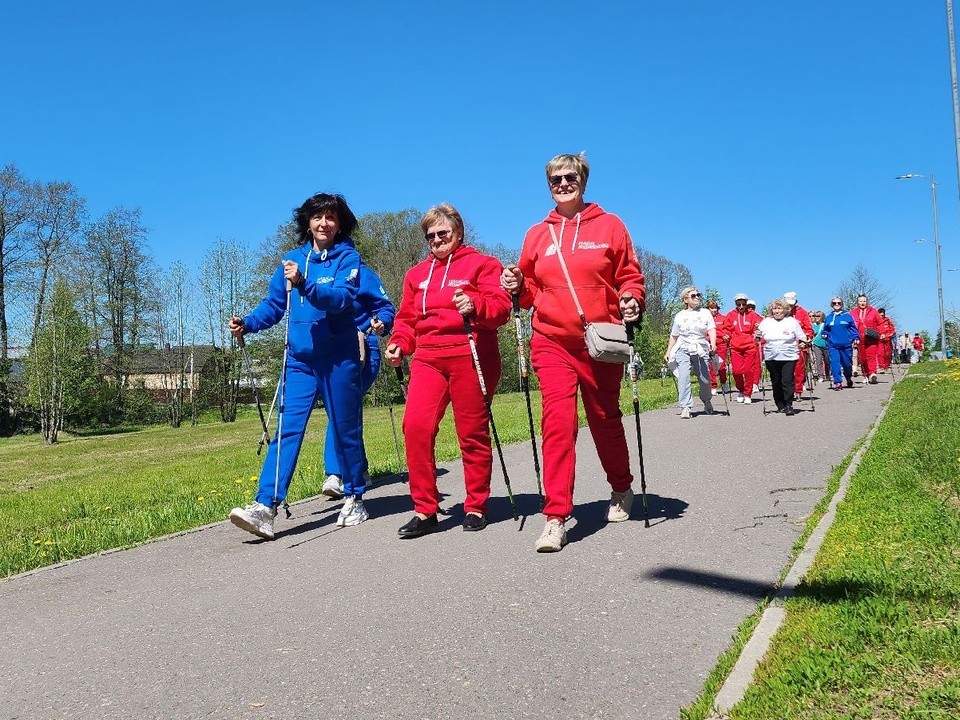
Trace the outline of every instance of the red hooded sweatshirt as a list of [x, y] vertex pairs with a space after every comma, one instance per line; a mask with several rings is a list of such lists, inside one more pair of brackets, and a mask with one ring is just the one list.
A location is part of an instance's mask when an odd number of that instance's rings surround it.
[[619, 299], [626, 293], [636, 298], [642, 312], [645, 308], [645, 292], [641, 268], [626, 227], [616, 215], [607, 213], [595, 203], [590, 203], [573, 219], [564, 218], [554, 208], [544, 221], [527, 230], [518, 264], [524, 278], [523, 291], [519, 300], [524, 308], [534, 307], [532, 326], [534, 330], [568, 348], [583, 348], [585, 329], [579, 318], [572, 294], [557, 256], [558, 248], [562, 254], [587, 322], [620, 322]]
[[896, 328], [894, 323], [889, 316], [881, 316], [878, 328], [878, 331], [885, 337], [881, 338], [886, 342], [891, 341], [896, 334]]
[[732, 350], [745, 351], [757, 346], [757, 342], [754, 337], [755, 329], [764, 318], [754, 311], [746, 310], [742, 314], [735, 308], [725, 318], [725, 330], [730, 336], [729, 346]]
[[508, 320], [511, 309], [510, 296], [500, 287], [501, 264], [496, 258], [482, 254], [472, 247], [460, 245], [443, 261], [430, 254], [427, 259], [410, 269], [405, 275], [401, 301], [390, 342], [398, 346], [405, 356], [418, 351], [425, 355], [438, 354], [448, 357], [470, 354], [463, 319], [453, 302], [454, 293], [460, 289], [473, 300], [476, 310], [470, 317], [479, 353], [498, 352], [497, 329]]
[[797, 320], [808, 339], [813, 337], [813, 329], [809, 313], [798, 304], [793, 306], [792, 316]]
[[870, 327], [880, 333], [880, 317], [876, 309], [869, 305], [864, 308], [855, 307], [849, 311], [854, 318], [856, 324], [860, 335], [860, 341], [869, 344], [876, 343], [878, 340], [865, 339], [865, 330]]

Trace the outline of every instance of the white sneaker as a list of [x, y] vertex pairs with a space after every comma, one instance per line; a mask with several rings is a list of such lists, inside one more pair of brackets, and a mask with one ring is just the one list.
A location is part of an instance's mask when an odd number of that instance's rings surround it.
[[680, 418], [683, 419], [689, 419], [691, 418], [691, 414], [690, 409], [689, 407], [684, 407], [681, 411]]
[[878, 380], [876, 373], [874, 373], [869, 376], [869, 383], [872, 384], [877, 384]]
[[243, 508], [235, 508], [230, 512], [229, 519], [236, 526], [259, 537], [270, 540], [274, 539], [273, 522], [277, 514], [276, 509], [268, 507], [256, 501]]
[[321, 494], [328, 497], [336, 499], [343, 497], [343, 485], [340, 477], [335, 475], [328, 475], [324, 482], [321, 490]]
[[714, 408], [711, 401], [705, 401], [704, 404], [704, 412], [707, 414], [713, 414], [714, 412]]
[[633, 488], [629, 488], [621, 493], [615, 491], [611, 492], [611, 498], [609, 504], [607, 516], [608, 522], [621, 522], [629, 520], [631, 510], [634, 497]]
[[356, 496], [348, 496], [345, 500], [344, 504], [335, 524], [339, 527], [348, 527], [358, 525], [369, 518], [369, 514], [364, 507], [362, 497]]
[[742, 402], [744, 403], [742, 404], [752, 404], [752, 402], [753, 402], [751, 397], [744, 397]]
[[760, 392], [760, 389], [758, 385], [754, 383], [753, 388], [753, 392], [756, 393]]
[[543, 531], [535, 543], [535, 548], [537, 552], [559, 552], [567, 542], [567, 534], [564, 525], [557, 519], [548, 520]]
[[743, 394], [739, 393], [738, 394], [736, 400], [737, 403], [743, 403], [745, 398], [744, 398]]
[[716, 388], [712, 388], [711, 391], [711, 395], [714, 396], [718, 395], [718, 391]]

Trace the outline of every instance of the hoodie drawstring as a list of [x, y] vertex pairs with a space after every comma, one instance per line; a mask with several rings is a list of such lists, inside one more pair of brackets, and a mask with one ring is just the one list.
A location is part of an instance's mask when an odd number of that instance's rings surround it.
[[[427, 295], [434, 270], [435, 264], [437, 260], [436, 256], [433, 255], [422, 299], [422, 316], [426, 318], [427, 312]], [[453, 253], [448, 256], [445, 269], [441, 281], [440, 287], [441, 289], [445, 286], [447, 277], [451, 264]]]

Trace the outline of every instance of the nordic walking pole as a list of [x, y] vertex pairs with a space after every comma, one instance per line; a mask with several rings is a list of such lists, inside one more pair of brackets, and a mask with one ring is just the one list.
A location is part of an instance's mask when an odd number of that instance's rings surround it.
[[487, 390], [473, 334], [471, 323], [467, 315], [463, 315], [463, 322], [468, 339], [474, 365], [476, 370], [481, 391], [487, 410], [488, 418], [497, 450], [512, 511], [514, 521], [519, 520], [505, 461], [497, 430], [495, 425], [491, 402]]
[[259, 391], [254, 378], [251, 361], [245, 343], [243, 335], [240, 335], [237, 339], [238, 346], [242, 352], [249, 382], [252, 388], [257, 408], [263, 431], [257, 447], [257, 455], [260, 455], [265, 443], [268, 443], [270, 439], [266, 420], [263, 413]]
[[[727, 417], [730, 417], [730, 412], [729, 401], [727, 397], [727, 394], [724, 390], [724, 382], [721, 380], [718, 367], [717, 374], [720, 387], [720, 391], [723, 396], [725, 404], [725, 408]], [[724, 363], [725, 376], [726, 372], [727, 368], [726, 364], [729, 356], [729, 348], [727, 348], [724, 358], [720, 361]]]
[[635, 329], [634, 323], [628, 322], [625, 325], [629, 347], [629, 372], [630, 376], [637, 438], [640, 475], [644, 526], [650, 528], [645, 475], [640, 417], [640, 413], [634, 343]]
[[815, 388], [813, 378], [813, 369], [811, 356], [812, 354], [809, 350], [805, 358], [805, 374], [808, 381], [808, 388], [810, 392], [810, 397], [811, 411], [815, 413], [814, 394]]
[[[275, 482], [273, 500], [273, 506], [276, 507], [277, 502], [280, 468], [282, 431], [283, 421], [285, 413], [287, 360], [288, 360], [289, 340], [290, 310], [292, 283], [288, 278], [286, 282], [286, 308], [285, 313], [286, 317], [284, 331], [284, 347], [280, 382], [277, 391], [279, 397], [278, 414], [278, 424], [276, 436], [277, 444]], [[286, 516], [290, 517], [290, 512], [288, 507]]]
[[519, 294], [513, 292], [512, 301], [517, 339], [518, 359], [521, 385], [525, 395], [528, 421], [538, 493], [543, 507], [545, 500], [542, 487], [540, 462], [536, 439], [529, 384], [528, 371], [523, 339], [523, 332]]
[[[400, 448], [398, 438], [397, 430], [394, 417], [392, 399], [389, 404], [389, 412], [391, 424], [401, 475], [401, 481], [406, 482], [404, 475], [404, 463], [401, 458]], [[406, 404], [406, 394], [403, 387], [404, 377], [402, 366], [400, 365], [394, 367], [395, 372], [402, 399]]]

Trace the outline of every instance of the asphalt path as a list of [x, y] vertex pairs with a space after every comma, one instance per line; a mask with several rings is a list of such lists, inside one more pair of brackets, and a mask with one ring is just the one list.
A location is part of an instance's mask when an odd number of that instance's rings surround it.
[[[881, 374], [879, 384], [835, 392], [817, 385], [814, 408], [801, 401], [799, 415], [763, 414], [763, 404], [731, 405], [731, 413], [681, 420], [676, 407], [641, 415], [651, 527], [643, 527], [639, 491], [631, 522], [607, 525], [604, 520], [609, 491], [586, 428], [579, 436], [575, 520], [568, 524], [570, 544], [559, 554], [537, 554], [532, 547], [542, 528], [529, 442], [503, 448], [522, 520], [512, 521], [496, 459], [490, 527], [479, 533], [462, 532], [462, 471], [458, 462], [443, 466], [439, 483], [453, 512], [433, 535], [400, 541], [395, 530], [411, 516], [412, 504], [399, 477], [387, 478], [365, 496], [371, 519], [356, 528], [335, 528], [340, 503], [320, 498], [296, 504], [290, 520], [278, 519], [276, 541], [261, 541], [225, 522], [125, 551], [108, 553], [0, 582], [0, 718], [385, 718], [398, 719], [491, 718], [677, 718], [681, 707], [693, 701], [737, 627], [778, 579], [811, 510], [824, 494], [828, 475], [867, 431], [891, 393], [891, 377]], [[623, 418], [636, 467], [634, 419]]]

